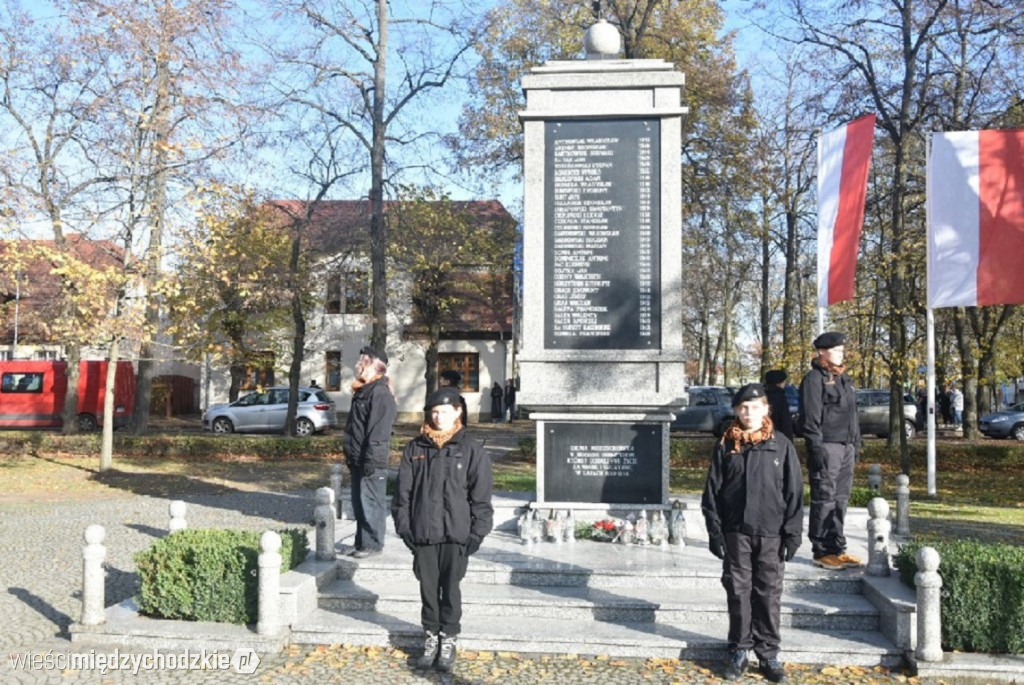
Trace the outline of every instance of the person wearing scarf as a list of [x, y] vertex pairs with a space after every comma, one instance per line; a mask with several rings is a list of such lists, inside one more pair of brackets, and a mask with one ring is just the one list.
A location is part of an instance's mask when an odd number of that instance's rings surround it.
[[384, 547], [388, 509], [387, 494], [387, 470], [390, 458], [390, 438], [397, 415], [397, 404], [386, 375], [388, 358], [385, 352], [366, 346], [361, 349], [359, 360], [355, 366], [356, 378], [351, 387], [352, 395], [351, 407], [347, 417], [343, 446], [346, 463], [350, 471], [352, 507], [357, 524], [352, 557], [364, 558], [381, 553]]
[[770, 408], [763, 385], [754, 383], [743, 386], [733, 397], [732, 403], [737, 418], [715, 445], [702, 498], [702, 509], [709, 538], [709, 550], [723, 562], [722, 583], [726, 591], [729, 617], [728, 644], [729, 656], [724, 675], [727, 680], [738, 680], [749, 667], [748, 653], [752, 648], [759, 661], [759, 671], [772, 683], [786, 680], [785, 666], [779, 661], [781, 600], [785, 563], [793, 558], [802, 542], [803, 518], [803, 487], [801, 466], [794, 446], [786, 436], [776, 432], [769, 416]]
[[808, 477], [810, 485], [810, 509], [808, 533], [815, 565], [829, 570], [862, 567], [862, 560], [847, 553], [847, 543], [844, 532], [845, 517], [853, 484], [854, 466], [861, 443], [861, 437], [853, 382], [845, 371], [845, 336], [839, 332], [831, 331], [820, 334], [813, 342], [817, 355], [800, 385], [799, 399], [802, 434], [806, 445]]
[[421, 621], [425, 634], [423, 655], [416, 662], [419, 668], [435, 667], [448, 673], [453, 669], [462, 613], [460, 582], [466, 573], [469, 556], [477, 552], [493, 525], [491, 462], [480, 442], [468, 435], [462, 423], [462, 410], [458, 388], [442, 387], [431, 394], [427, 403], [428, 420], [422, 425], [419, 435], [407, 444], [400, 463], [392, 506], [395, 531], [413, 554], [413, 572], [420, 584]]

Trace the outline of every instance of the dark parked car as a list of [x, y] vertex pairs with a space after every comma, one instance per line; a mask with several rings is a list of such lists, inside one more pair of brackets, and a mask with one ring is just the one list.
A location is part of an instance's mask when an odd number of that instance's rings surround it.
[[1024, 403], [1018, 403], [1005, 410], [983, 415], [979, 421], [979, 431], [990, 438], [1012, 438], [1019, 441], [1024, 441]]
[[[280, 432], [284, 430], [289, 394], [289, 389], [285, 387], [274, 387], [250, 393], [229, 404], [212, 405], [202, 416], [203, 429], [217, 433], [248, 432]], [[324, 429], [336, 427], [338, 422], [334, 401], [320, 388], [300, 388], [295, 422], [297, 436], [309, 436]]]
[[[858, 416], [862, 435], [869, 435], [873, 434], [883, 438], [889, 436], [889, 424], [890, 390], [856, 389]], [[919, 422], [918, 409], [912, 397], [908, 393], [904, 397], [904, 430], [908, 440], [913, 439], [921, 426]]]
[[671, 430], [709, 432], [719, 437], [735, 417], [731, 404], [735, 389], [722, 386], [692, 386], [686, 389], [688, 401], [687, 405], [675, 410], [675, 419], [671, 425]]

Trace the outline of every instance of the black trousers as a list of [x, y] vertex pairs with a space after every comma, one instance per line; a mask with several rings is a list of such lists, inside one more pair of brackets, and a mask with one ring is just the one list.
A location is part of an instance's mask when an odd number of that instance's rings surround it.
[[856, 451], [852, 444], [824, 443], [826, 459], [823, 469], [809, 471], [810, 495], [811, 499], [808, 528], [808, 537], [812, 544], [812, 554], [814, 558], [830, 555], [840, 555], [846, 551], [847, 543], [844, 532], [845, 518], [852, 489]]
[[372, 476], [364, 476], [359, 468], [351, 468], [350, 472], [351, 476], [351, 495], [353, 510], [357, 524], [354, 545], [356, 549], [381, 550], [384, 546], [389, 505], [387, 494], [387, 469], [377, 469]]
[[419, 581], [422, 606], [421, 613], [421, 622], [424, 630], [435, 633], [442, 632], [448, 636], [458, 635], [461, 631], [462, 604], [460, 583], [466, 572], [468, 563], [468, 556], [465, 546], [457, 543], [444, 543], [433, 545], [417, 545], [414, 550], [414, 574]]
[[723, 563], [722, 585], [726, 588], [729, 616], [728, 649], [732, 651], [753, 649], [757, 657], [762, 660], [774, 659], [779, 653], [781, 600], [785, 563], [780, 559], [781, 538], [754, 536], [734, 532], [725, 534], [726, 557]]

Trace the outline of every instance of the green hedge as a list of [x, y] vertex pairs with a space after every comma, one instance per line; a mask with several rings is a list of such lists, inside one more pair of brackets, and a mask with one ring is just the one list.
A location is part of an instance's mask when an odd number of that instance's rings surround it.
[[[140, 578], [138, 601], [141, 613], [158, 618], [252, 624], [257, 621], [259, 539], [263, 533], [255, 531], [209, 529], [185, 529], [168, 535], [134, 557]], [[308, 553], [308, 539], [305, 531], [300, 529], [279, 530], [282, 540], [282, 572], [288, 571], [303, 561]]]
[[916, 557], [919, 548], [927, 545], [935, 548], [941, 559], [938, 571], [943, 581], [941, 605], [942, 617], [942, 641], [944, 650], [1004, 654], [1024, 654], [1024, 548], [1003, 544], [986, 544], [971, 541], [916, 543], [903, 544], [894, 558], [902, 583], [914, 588], [914, 577], [917, 572]]

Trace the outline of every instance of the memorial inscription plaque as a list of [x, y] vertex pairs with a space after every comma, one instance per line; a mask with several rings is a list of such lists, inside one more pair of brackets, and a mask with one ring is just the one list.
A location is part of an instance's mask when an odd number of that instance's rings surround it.
[[598, 502], [614, 504], [633, 504], [660, 503], [663, 497], [662, 480], [662, 426], [647, 424], [546, 423], [545, 427], [544, 456], [544, 500], [562, 502]]
[[551, 349], [658, 349], [660, 342], [660, 120], [653, 119], [546, 121], [545, 197], [545, 347]]

